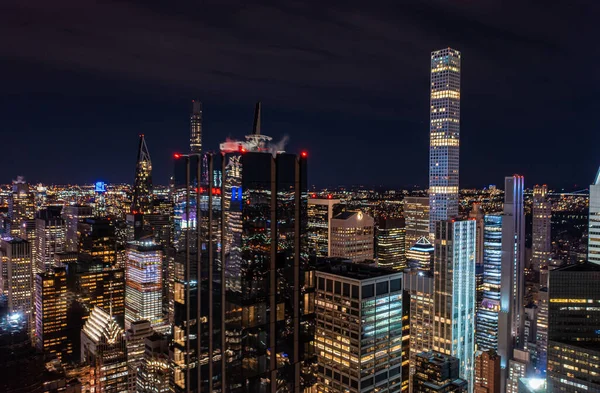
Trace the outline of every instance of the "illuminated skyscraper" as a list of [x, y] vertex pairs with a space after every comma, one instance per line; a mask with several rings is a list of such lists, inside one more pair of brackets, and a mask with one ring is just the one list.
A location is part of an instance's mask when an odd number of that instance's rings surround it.
[[411, 268], [415, 268], [433, 275], [434, 247], [429, 240], [428, 237], [420, 237], [407, 252], [407, 263]]
[[587, 262], [556, 269], [550, 272], [549, 279], [549, 301], [547, 366], [548, 392], [600, 392], [600, 265], [593, 263]]
[[484, 216], [483, 211], [481, 208], [481, 204], [475, 201], [472, 205], [472, 209], [469, 214], [469, 218], [474, 219], [477, 224], [477, 231], [476, 254], [476, 267], [483, 267], [484, 261]]
[[600, 168], [593, 183], [594, 184], [590, 185], [589, 198], [589, 215], [588, 238], [588, 261], [593, 263], [600, 264]]
[[135, 176], [131, 209], [131, 214], [147, 214], [152, 212], [152, 164], [149, 152], [143, 134], [141, 134], [139, 143]]
[[192, 106], [190, 116], [190, 152], [196, 154], [202, 153], [202, 103], [196, 100], [192, 100]]
[[431, 53], [430, 117], [430, 150], [429, 173], [430, 224], [429, 229], [433, 233], [436, 221], [444, 221], [458, 216], [459, 158], [460, 124], [460, 93], [461, 55], [459, 51], [449, 48], [445, 48]]
[[484, 267], [483, 299], [479, 307], [477, 314], [476, 342], [479, 350], [487, 351], [489, 350], [498, 351], [498, 329], [501, 294], [502, 254], [502, 222], [503, 216], [500, 214], [487, 214], [484, 219], [484, 247], [483, 251]]
[[530, 355], [528, 351], [518, 349], [514, 349], [512, 358], [508, 362], [508, 369], [507, 373], [508, 375], [506, 383], [506, 393], [519, 393], [519, 381], [528, 375], [530, 371], [529, 367], [530, 363]]
[[137, 393], [167, 393], [171, 392], [169, 385], [169, 378], [170, 374], [168, 348], [168, 340], [166, 336], [156, 333], [144, 339], [144, 354], [141, 363], [137, 372]]
[[55, 267], [46, 272], [37, 274], [35, 280], [36, 289], [35, 292], [35, 323], [36, 347], [41, 351], [47, 354], [56, 355], [59, 360], [64, 361], [72, 355], [73, 349], [73, 343], [67, 338], [67, 277], [65, 269], [61, 267]]
[[65, 221], [66, 227], [66, 244], [65, 248], [67, 252], [78, 252], [80, 233], [78, 232], [79, 224], [84, 220], [92, 217], [92, 206], [70, 205], [63, 206], [62, 216]]
[[404, 205], [403, 214], [405, 219], [406, 235], [406, 250], [410, 249], [421, 237], [429, 237], [429, 197], [406, 197], [404, 200]]
[[65, 251], [66, 245], [66, 234], [67, 230], [65, 221], [61, 216], [61, 207], [52, 206], [41, 210], [37, 213], [36, 222], [35, 253], [37, 272], [44, 272], [55, 266], [55, 254]]
[[475, 358], [475, 368], [474, 393], [501, 393], [500, 372], [500, 358], [495, 351], [491, 350], [489, 351], [477, 351]]
[[7, 299], [8, 312], [11, 314], [18, 314], [22, 317], [26, 317], [30, 325], [33, 325], [33, 313], [32, 306], [33, 292], [32, 283], [33, 279], [31, 249], [31, 245], [28, 241], [18, 238], [4, 238], [0, 240], [0, 249], [2, 281], [2, 293]]
[[137, 392], [136, 387], [138, 383], [138, 370], [143, 361], [145, 352], [145, 344], [146, 338], [150, 337], [154, 332], [149, 321], [143, 320], [139, 320], [134, 322], [129, 323], [129, 326], [125, 333], [127, 352], [128, 378], [129, 392]]
[[[541, 267], [548, 266], [551, 250], [551, 204], [547, 197], [548, 190], [546, 185], [535, 185], [533, 192], [532, 225], [532, 264], [535, 271], [540, 271]], [[546, 282], [541, 285], [546, 287]]]
[[435, 239], [434, 276], [434, 311], [433, 350], [460, 359], [460, 376], [468, 382], [470, 391], [472, 392], [475, 345], [475, 268], [476, 242], [476, 222], [472, 220], [450, 220], [436, 222]]
[[403, 219], [388, 219], [379, 219], [376, 233], [377, 253], [377, 262], [378, 266], [390, 268], [397, 270], [404, 270], [407, 266], [406, 260], [405, 239], [406, 232]]
[[325, 257], [329, 256], [330, 241], [331, 237], [331, 229], [330, 222], [332, 218], [340, 212], [339, 205], [340, 199], [324, 199], [310, 198], [308, 201], [308, 222], [307, 226], [308, 232], [309, 251], [319, 257]]
[[21, 236], [21, 227], [24, 221], [34, 219], [35, 211], [35, 205], [34, 194], [30, 190], [28, 184], [22, 176], [18, 176], [17, 180], [13, 180], [12, 187], [12, 193], [9, 202], [10, 232], [13, 237]]
[[330, 223], [331, 227], [331, 235], [329, 255], [332, 257], [339, 257], [351, 259], [354, 262], [361, 262], [374, 259], [374, 219], [370, 216], [360, 211], [349, 211], [340, 213], [333, 218]]
[[[523, 202], [524, 178], [518, 175], [505, 178], [505, 190], [504, 209], [502, 221], [502, 258], [501, 291], [498, 336], [498, 352], [501, 357], [501, 366], [503, 374], [502, 382], [506, 381], [507, 362], [512, 359], [514, 349], [524, 349], [523, 334], [524, 316], [523, 301], [525, 286], [524, 276], [525, 244], [525, 223]], [[514, 379], [514, 385], [518, 386], [518, 379]]]
[[81, 360], [90, 365], [90, 387], [92, 392], [128, 392], [128, 373], [126, 344], [123, 330], [113, 318], [111, 314], [98, 307], [94, 307], [81, 332]]
[[164, 329], [162, 289], [163, 282], [162, 271], [163, 254], [160, 246], [151, 239], [139, 241], [130, 242], [127, 249], [125, 312], [125, 326], [128, 330], [133, 322], [144, 320], [149, 321], [152, 327], [156, 329]]
[[468, 382], [460, 378], [460, 361], [458, 358], [435, 352], [425, 352], [416, 355], [416, 372], [413, 378], [413, 393], [434, 393], [467, 392], [469, 387]]
[[343, 262], [333, 263], [329, 265], [319, 266], [316, 273], [317, 284], [316, 297], [316, 350], [318, 358], [318, 375], [317, 392], [369, 392], [375, 389], [392, 393], [401, 391], [402, 363], [402, 313], [403, 308], [402, 273], [362, 265]]

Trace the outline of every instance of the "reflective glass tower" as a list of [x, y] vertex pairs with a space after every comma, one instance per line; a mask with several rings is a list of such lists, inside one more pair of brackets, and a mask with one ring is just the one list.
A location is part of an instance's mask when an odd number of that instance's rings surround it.
[[589, 206], [588, 248], [588, 261], [593, 263], [600, 264], [600, 168], [593, 184], [590, 185]]
[[460, 89], [461, 55], [459, 51], [449, 48], [445, 48], [431, 53], [430, 115], [430, 153], [429, 170], [430, 232], [434, 231], [436, 222], [450, 219], [458, 216], [459, 157], [460, 123]]

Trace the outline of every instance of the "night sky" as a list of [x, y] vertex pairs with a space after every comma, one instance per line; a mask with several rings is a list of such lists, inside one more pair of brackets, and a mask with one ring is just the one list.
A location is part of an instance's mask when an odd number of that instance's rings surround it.
[[428, 168], [429, 74], [430, 51], [449, 46], [462, 51], [461, 187], [503, 184], [503, 176], [518, 173], [525, 175], [526, 186], [547, 182], [551, 187], [584, 188], [591, 182], [600, 163], [600, 3], [596, 1], [494, 1], [490, 0], [338, 1], [329, 6], [320, 1], [278, 1], [259, 3], [239, 1], [177, 1], [1, 0], [0, 5], [0, 116], [1, 122], [0, 184], [23, 174], [32, 182], [133, 182], [138, 133], [145, 133], [153, 162], [155, 183], [165, 183], [172, 169], [171, 154], [188, 149], [190, 100], [198, 97], [204, 104], [204, 146], [214, 151], [227, 136], [241, 138], [251, 131], [254, 102], [263, 101], [263, 133], [278, 139], [289, 135], [288, 151], [309, 151], [309, 183], [319, 186], [363, 184], [395, 187], [427, 184]]

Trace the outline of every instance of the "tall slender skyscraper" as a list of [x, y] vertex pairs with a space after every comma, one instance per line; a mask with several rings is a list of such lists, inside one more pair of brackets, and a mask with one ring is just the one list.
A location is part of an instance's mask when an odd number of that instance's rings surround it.
[[523, 176], [516, 175], [505, 178], [505, 197], [502, 224], [502, 262], [501, 291], [498, 336], [498, 352], [501, 357], [502, 383], [506, 381], [508, 360], [512, 359], [514, 349], [523, 349], [523, 327], [524, 317], [523, 312], [524, 279], [525, 225], [523, 202], [524, 180]]
[[[535, 185], [533, 193], [532, 226], [532, 264], [535, 271], [539, 271], [543, 266], [548, 266], [551, 250], [551, 204], [547, 198], [548, 190], [546, 185]], [[544, 282], [542, 286], [547, 286]]]
[[423, 237], [429, 237], [429, 197], [406, 197], [404, 200], [404, 207], [403, 212], [405, 220], [406, 232], [406, 250], [408, 250], [415, 245], [416, 242]]
[[197, 100], [192, 100], [192, 105], [190, 117], [190, 152], [197, 154], [202, 152], [202, 103]]
[[470, 390], [472, 393], [475, 344], [475, 266], [476, 244], [476, 222], [472, 220], [452, 220], [436, 222], [435, 239], [434, 274], [434, 311], [433, 334], [433, 350], [448, 355], [456, 357], [460, 360], [460, 377], [468, 381]]
[[131, 207], [131, 212], [134, 214], [138, 213], [143, 214], [151, 213], [152, 205], [152, 164], [149, 152], [143, 134], [141, 134], [139, 143], [136, 168], [134, 189], [133, 190], [133, 199]]
[[594, 184], [590, 185], [589, 206], [588, 246], [588, 262], [600, 264], [600, 168], [593, 183]]
[[460, 123], [460, 83], [461, 55], [459, 51], [449, 48], [445, 48], [431, 53], [430, 115], [430, 152], [429, 171], [430, 233], [434, 233], [436, 221], [444, 221], [458, 216], [459, 159]]

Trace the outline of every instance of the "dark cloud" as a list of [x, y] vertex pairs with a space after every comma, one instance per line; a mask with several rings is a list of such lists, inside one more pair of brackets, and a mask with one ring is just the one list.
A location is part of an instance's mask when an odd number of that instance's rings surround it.
[[430, 50], [451, 45], [463, 52], [463, 79], [461, 175], [464, 186], [498, 182], [505, 173], [522, 172], [532, 181], [560, 185], [589, 182], [600, 159], [592, 147], [600, 142], [597, 131], [600, 121], [591, 115], [597, 107], [600, 82], [594, 68], [600, 57], [593, 47], [599, 30], [593, 18], [600, 10], [594, 1], [553, 2], [527, 1], [419, 0], [396, 2], [368, 2], [351, 0], [329, 4], [313, 1], [272, 2], [220, 1], [148, 1], [4, 0], [0, 5], [1, 110], [6, 145], [21, 146], [21, 153], [9, 148], [0, 160], [8, 179], [19, 171], [43, 181], [90, 181], [101, 175], [112, 181], [131, 181], [137, 133], [146, 133], [159, 180], [164, 182], [170, 170], [169, 153], [186, 148], [188, 100], [196, 96], [205, 102], [205, 145], [215, 148], [226, 135], [241, 136], [250, 128], [253, 101], [259, 98], [265, 102], [265, 129], [275, 136], [291, 135], [291, 148], [310, 148], [313, 181], [319, 184], [380, 183], [391, 185], [426, 184], [428, 152], [428, 59]]

